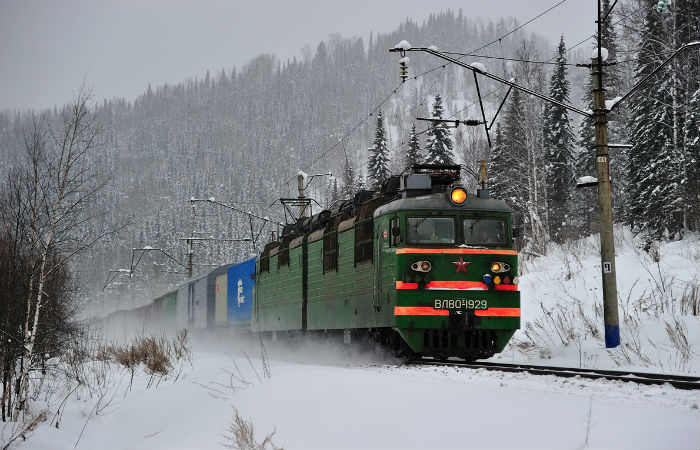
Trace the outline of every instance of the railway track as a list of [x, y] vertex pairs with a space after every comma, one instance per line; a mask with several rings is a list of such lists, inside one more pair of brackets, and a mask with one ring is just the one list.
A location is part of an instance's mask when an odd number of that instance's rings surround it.
[[678, 389], [693, 390], [700, 389], [700, 377], [663, 374], [657, 374], [641, 372], [570, 368], [564, 367], [486, 362], [474, 362], [442, 361], [427, 359], [421, 359], [406, 363], [410, 365], [430, 365], [460, 367], [476, 369], [482, 369], [505, 372], [525, 372], [537, 375], [551, 375], [570, 378], [577, 377], [589, 379], [601, 379], [625, 381], [648, 385], [660, 385], [668, 383]]

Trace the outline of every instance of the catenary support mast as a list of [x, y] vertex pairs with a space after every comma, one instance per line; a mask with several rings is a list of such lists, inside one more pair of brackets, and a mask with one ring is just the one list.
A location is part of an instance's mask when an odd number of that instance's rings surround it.
[[597, 58], [592, 58], [592, 86], [594, 101], [595, 139], [598, 197], [600, 221], [601, 262], [604, 310], [605, 340], [606, 348], [614, 348], [620, 344], [619, 318], [616, 279], [614, 240], [612, 212], [611, 187], [607, 133], [607, 112], [605, 102], [605, 93], [603, 79], [603, 52], [601, 38], [602, 21], [601, 0], [598, 0], [598, 9]]

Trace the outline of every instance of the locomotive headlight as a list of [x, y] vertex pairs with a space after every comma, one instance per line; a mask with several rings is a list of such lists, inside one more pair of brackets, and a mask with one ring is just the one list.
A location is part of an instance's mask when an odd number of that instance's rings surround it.
[[429, 272], [432, 268], [432, 264], [428, 261], [416, 261], [418, 262], [414, 262], [411, 266], [411, 269], [418, 272]]
[[467, 199], [467, 192], [463, 187], [459, 186], [452, 189], [450, 193], [450, 199], [453, 204], [457, 205], [461, 205], [465, 203]]
[[493, 262], [490, 267], [491, 271], [494, 273], [501, 273], [506, 272], [510, 270], [510, 265], [506, 263], [500, 262]]

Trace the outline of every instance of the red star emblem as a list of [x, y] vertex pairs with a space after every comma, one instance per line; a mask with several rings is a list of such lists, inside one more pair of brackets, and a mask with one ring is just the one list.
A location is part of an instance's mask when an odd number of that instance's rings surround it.
[[469, 262], [465, 262], [461, 256], [458, 261], [451, 262], [457, 267], [456, 272], [457, 274], [461, 271], [463, 271], [466, 275], [467, 271], [467, 266], [471, 263]]

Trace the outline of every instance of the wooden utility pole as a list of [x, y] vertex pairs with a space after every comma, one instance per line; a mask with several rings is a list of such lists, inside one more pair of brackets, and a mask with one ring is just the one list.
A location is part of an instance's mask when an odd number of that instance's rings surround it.
[[597, 58], [592, 58], [592, 87], [594, 100], [595, 140], [598, 196], [600, 219], [601, 262], [604, 311], [605, 339], [606, 348], [614, 348], [620, 344], [619, 318], [616, 279], [611, 187], [607, 133], [607, 111], [605, 103], [605, 93], [603, 79], [603, 52], [601, 40], [602, 21], [601, 0], [598, 0], [598, 11]]

